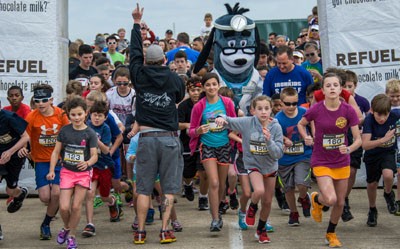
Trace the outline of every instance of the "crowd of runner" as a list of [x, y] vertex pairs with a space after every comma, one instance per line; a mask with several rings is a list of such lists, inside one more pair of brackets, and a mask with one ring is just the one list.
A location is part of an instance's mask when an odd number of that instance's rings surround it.
[[[19, 174], [26, 160], [34, 167], [36, 184], [40, 201], [46, 204], [43, 221], [39, 226], [41, 240], [52, 240], [50, 224], [58, 212], [64, 223], [56, 239], [59, 244], [66, 244], [68, 249], [78, 248], [76, 238], [79, 233], [84, 237], [95, 237], [94, 209], [104, 205], [109, 208], [110, 222], [120, 222], [124, 205], [135, 210], [132, 226], [134, 244], [144, 244], [146, 239], [145, 225], [152, 224], [158, 208], [162, 224], [159, 236], [161, 244], [176, 242], [175, 232], [181, 232], [183, 228], [178, 219], [179, 210], [174, 208], [174, 194], [180, 194], [192, 202], [198, 192], [198, 210], [210, 210], [210, 232], [220, 232], [223, 226], [223, 216], [229, 208], [238, 212], [238, 229], [246, 230], [256, 225], [256, 237], [259, 244], [271, 242], [268, 234], [275, 230], [268, 220], [274, 195], [280, 208], [288, 213], [288, 226], [300, 226], [300, 216], [310, 217], [321, 223], [323, 211], [331, 210], [326, 236], [328, 247], [342, 247], [335, 230], [340, 218], [346, 223], [354, 218], [350, 210], [349, 196], [363, 159], [366, 168], [369, 209], [367, 225], [373, 227], [377, 225], [378, 212], [376, 208], [377, 187], [382, 176], [384, 185], [384, 195], [389, 213], [400, 216], [400, 201], [393, 191], [394, 176], [400, 172], [397, 162], [397, 137], [400, 133], [400, 80], [392, 79], [387, 82], [385, 94], [378, 94], [370, 101], [355, 93], [358, 81], [355, 72], [334, 68], [323, 69], [319, 39], [317, 8], [313, 8], [308, 23], [295, 39], [273, 32], [260, 43], [257, 70], [264, 83], [262, 93], [251, 100], [249, 110], [240, 110], [232, 89], [221, 85], [221, 78], [213, 70], [213, 54], [199, 72], [194, 74], [192, 70], [213, 27], [213, 16], [208, 12], [204, 17], [204, 23], [194, 40], [184, 31], [175, 37], [172, 30], [167, 30], [161, 40], [142, 19], [144, 11], [138, 5], [132, 13], [134, 23], [130, 40], [125, 38], [126, 31], [122, 28], [113, 34], [97, 34], [93, 46], [78, 40], [70, 43], [69, 80], [66, 86], [66, 99], [60, 103], [54, 103], [53, 88], [49, 85], [36, 85], [32, 99], [25, 103], [22, 88], [12, 86], [7, 93], [10, 106], [0, 106], [0, 178], [6, 181], [7, 211], [13, 213], [19, 210], [28, 194], [28, 188], [18, 186]], [[85, 205], [87, 226], [78, 232], [82, 206]], [[310, 192], [312, 178], [316, 180], [320, 192]], [[0, 229], [0, 240], [4, 236]]]

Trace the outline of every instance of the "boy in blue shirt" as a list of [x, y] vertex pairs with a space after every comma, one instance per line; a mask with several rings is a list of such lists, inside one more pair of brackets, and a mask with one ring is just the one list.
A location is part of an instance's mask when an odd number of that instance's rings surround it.
[[365, 119], [363, 127], [362, 142], [362, 146], [365, 151], [364, 160], [366, 168], [367, 182], [367, 190], [370, 209], [368, 215], [367, 225], [373, 227], [377, 225], [377, 217], [378, 213], [376, 207], [376, 198], [378, 185], [381, 175], [383, 176], [384, 188], [384, 197], [386, 201], [388, 210], [392, 214], [396, 212], [395, 195], [392, 189], [393, 182], [396, 171], [396, 152], [397, 146], [395, 133], [396, 123], [400, 116], [391, 111], [391, 105], [390, 98], [384, 94], [378, 94], [372, 99], [371, 106], [372, 112]]
[[92, 186], [91, 190], [88, 191], [86, 202], [86, 212], [87, 224], [82, 233], [83, 237], [90, 237], [95, 235], [95, 227], [93, 223], [93, 206], [96, 189], [99, 188], [101, 200], [108, 203], [110, 215], [110, 221], [115, 222], [119, 221], [121, 211], [116, 199], [110, 192], [111, 188], [112, 170], [114, 166], [114, 162], [110, 155], [111, 135], [110, 127], [105, 123], [108, 113], [107, 103], [103, 101], [94, 102], [94, 103], [90, 110], [90, 120], [88, 120], [88, 126], [92, 128], [96, 132], [98, 139], [98, 161], [93, 165]]
[[283, 103], [282, 111], [275, 116], [282, 128], [284, 139], [284, 156], [279, 160], [278, 175], [278, 180], [285, 194], [286, 200], [290, 209], [290, 212], [288, 224], [290, 226], [299, 226], [299, 214], [297, 210], [295, 198], [295, 189], [297, 185], [299, 192], [299, 196], [298, 201], [301, 203], [304, 217], [310, 217], [310, 199], [307, 192], [308, 188], [310, 188], [310, 159], [312, 151], [311, 147], [305, 145], [297, 129], [297, 125], [306, 111], [306, 109], [302, 107], [298, 107], [298, 92], [292, 87], [287, 87], [282, 90], [281, 95], [282, 105]]

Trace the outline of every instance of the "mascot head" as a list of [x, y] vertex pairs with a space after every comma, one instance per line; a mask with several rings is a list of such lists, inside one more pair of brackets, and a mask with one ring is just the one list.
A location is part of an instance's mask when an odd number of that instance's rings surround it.
[[202, 51], [196, 64], [194, 70], [195, 73], [199, 71], [203, 66], [213, 46], [214, 51], [214, 68], [224, 79], [232, 83], [240, 83], [246, 81], [251, 74], [255, 65], [257, 64], [259, 51], [259, 37], [254, 21], [253, 21], [242, 14], [250, 10], [248, 9], [240, 8], [237, 2], [233, 8], [229, 4], [225, 4], [228, 14], [222, 16], [215, 20], [214, 27], [210, 34], [206, 44]]

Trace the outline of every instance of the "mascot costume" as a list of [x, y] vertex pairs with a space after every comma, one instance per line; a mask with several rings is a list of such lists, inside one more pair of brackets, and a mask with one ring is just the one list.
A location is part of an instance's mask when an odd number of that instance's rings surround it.
[[259, 35], [254, 21], [242, 15], [250, 9], [240, 8], [237, 2], [233, 8], [229, 4], [225, 4], [228, 14], [222, 16], [215, 20], [214, 27], [211, 32], [206, 44], [199, 56], [194, 68], [194, 73], [197, 73], [203, 67], [212, 48], [214, 51], [214, 72], [219, 75], [221, 86], [226, 86], [233, 90], [235, 97], [235, 102], [246, 115], [250, 115], [249, 111], [251, 99], [262, 94], [263, 82], [257, 70], [254, 68], [258, 61], [259, 55]]

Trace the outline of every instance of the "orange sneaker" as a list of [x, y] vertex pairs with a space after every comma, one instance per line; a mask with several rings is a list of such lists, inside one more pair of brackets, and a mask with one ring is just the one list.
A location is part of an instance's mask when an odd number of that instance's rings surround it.
[[322, 222], [322, 209], [323, 205], [318, 204], [315, 200], [316, 195], [318, 195], [318, 193], [317, 192], [313, 192], [312, 194], [311, 192], [311, 201], [312, 209], [311, 214], [313, 218], [316, 222]]
[[327, 232], [326, 237], [325, 243], [331, 248], [338, 248], [342, 247], [342, 244], [337, 237], [336, 233], [328, 233]]

